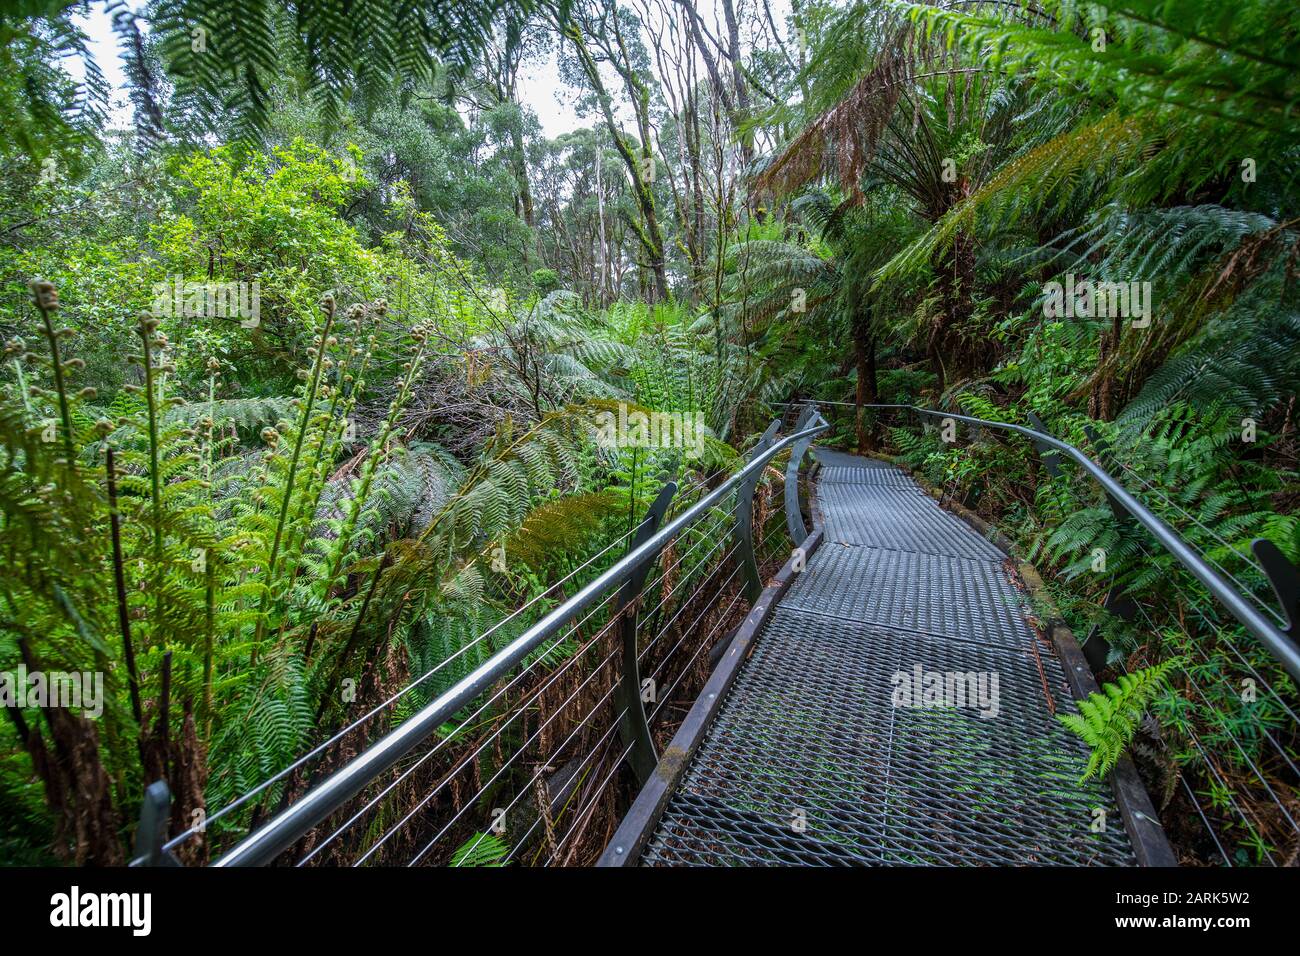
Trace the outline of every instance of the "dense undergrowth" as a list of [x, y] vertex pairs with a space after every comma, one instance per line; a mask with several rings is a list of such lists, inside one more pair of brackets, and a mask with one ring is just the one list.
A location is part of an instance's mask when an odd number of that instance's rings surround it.
[[[104, 713], [8, 705], [0, 731], [0, 862], [124, 863], [146, 785], [167, 779], [180, 858], [200, 863], [444, 690], [613, 559], [666, 480], [681, 483], [678, 508], [731, 472], [786, 401], [817, 398], [860, 406], [834, 415], [833, 445], [891, 453], [1002, 528], [1043, 572], [1075, 632], [1107, 647], [1101, 678], [1134, 690], [1129, 747], [1184, 863], [1295, 864], [1300, 849], [1299, 703], [1292, 679], [1145, 532], [1118, 517], [1079, 468], [1052, 476], [1028, 441], [990, 430], [941, 431], [869, 403], [911, 403], [1048, 429], [1096, 457], [1271, 615], [1280, 610], [1250, 548], [1260, 538], [1300, 562], [1300, 356], [1297, 26], [1285, 0], [1132, 2], [1121, 9], [1063, 2], [802, 3], [784, 20], [760, 0], [719, 0], [720, 13], [688, 3], [455, 4], [457, 15], [378, 0], [354, 17], [333, 0], [278, 5], [218, 58], [194, 58], [188, 18], [224, 23], [234, 0], [181, 0], [116, 11], [135, 117], [114, 125], [78, 5], [55, 2], [0, 15], [0, 556], [0, 669], [104, 673]], [[433, 837], [427, 863], [591, 862], [631, 790], [611, 740], [612, 620], [599, 617], [529, 659], [522, 683], [440, 732], [446, 750], [401, 777], [389, 803], [343, 840], [295, 847], [299, 861], [347, 863], [394, 830], [369, 863], [407, 862]], [[708, 650], [743, 611], [724, 537], [700, 530], [674, 544], [652, 583], [663, 641], [646, 659], [675, 682], [654, 726], [661, 744], [707, 669]], [[702, 423], [692, 449], [601, 444], [597, 423], [618, 412], [673, 413]], [[584, 128], [545, 137], [520, 78], [550, 55]], [[784, 555], [778, 469], [767, 471], [759, 495], [769, 572]], [[396, 701], [289, 774], [285, 767], [397, 694]], [[513, 842], [486, 828], [495, 799], [511, 802]], [[406, 828], [403, 809], [432, 793], [431, 811]], [[1101, 771], [1118, 752], [1111, 737], [1093, 766]]]
[[[298, 143], [273, 155], [253, 154], [240, 165], [219, 150], [176, 167], [175, 190], [194, 204], [163, 219], [131, 259], [87, 274], [62, 248], [11, 254], [5, 265], [11, 284], [36, 271], [57, 278], [34, 283], [5, 353], [6, 653], [36, 670], [108, 671], [110, 695], [102, 723], [73, 716], [47, 730], [11, 710], [5, 792], [12, 858], [39, 859], [41, 846], [81, 861], [120, 862], [145, 783], [169, 778], [177, 831], [248, 792], [346, 722], [425, 672], [452, 659], [405, 698], [391, 720], [437, 695], [532, 620], [513, 619], [488, 642], [473, 642], [518, 606], [548, 594], [534, 614], [552, 605], [555, 582], [636, 523], [671, 470], [684, 482], [729, 468], [737, 453], [717, 436], [746, 423], [720, 409], [722, 372], [681, 310], [626, 306], [594, 315], [562, 291], [492, 308], [501, 295], [452, 258], [431, 219], [372, 248], [336, 215], [351, 189], [334, 158]], [[195, 237], [208, 231], [224, 252], [211, 266], [218, 275], [254, 257], [262, 286], [259, 322], [176, 313], [159, 318], [141, 291], [196, 275]], [[603, 450], [592, 441], [594, 420], [619, 405], [702, 416], [698, 448]], [[310, 250], [311, 274], [278, 281], [276, 270], [291, 267], [300, 250]], [[247, 827], [246, 812], [213, 823], [211, 842]], [[335, 290], [314, 303], [305, 296], [329, 275]], [[451, 396], [465, 411], [451, 423], [442, 416]], [[116, 313], [95, 322], [88, 298]], [[257, 806], [274, 806], [284, 788], [264, 793]], [[243, 348], [262, 359], [250, 371]]]

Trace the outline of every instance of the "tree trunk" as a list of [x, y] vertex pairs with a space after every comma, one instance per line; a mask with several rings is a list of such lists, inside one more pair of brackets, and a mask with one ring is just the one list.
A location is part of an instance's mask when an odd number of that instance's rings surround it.
[[597, 63], [588, 49], [582, 33], [575, 27], [570, 27], [567, 34], [573, 44], [583, 70], [595, 93], [606, 125], [628, 172], [641, 222], [624, 217], [635, 233], [644, 255], [644, 264], [652, 274], [654, 288], [659, 301], [668, 301], [670, 296], [666, 272], [665, 246], [664, 235], [656, 214], [652, 188], [654, 160], [650, 139], [648, 91], [632, 71], [615, 22], [614, 30], [623, 62], [613, 64], [624, 81], [636, 116], [641, 139], [640, 151], [634, 151], [634, 145], [623, 133], [614, 116], [611, 97], [601, 77]]
[[[750, 110], [750, 99], [748, 85], [742, 66], [742, 58], [738, 20], [732, 0], [721, 0], [728, 33], [728, 57], [732, 66], [732, 76], [736, 99], [736, 108], [732, 121], [738, 125], [748, 118]], [[747, 170], [751, 168], [754, 157], [753, 132], [746, 131], [741, 134], [740, 139], [743, 166]]]
[[940, 311], [932, 325], [927, 347], [929, 357], [941, 391], [952, 381], [983, 366], [991, 366], [992, 350], [979, 343], [969, 341], [962, 327], [970, 312], [975, 269], [974, 244], [969, 234], [960, 231], [954, 239], [952, 247], [939, 256], [934, 266], [940, 293]]
[[861, 454], [875, 447], [875, 425], [869, 431], [866, 426], [866, 410], [864, 406], [878, 402], [878, 392], [875, 339], [870, 329], [870, 315], [868, 309], [860, 308], [855, 313], [852, 329], [856, 371], [855, 418], [857, 451]]

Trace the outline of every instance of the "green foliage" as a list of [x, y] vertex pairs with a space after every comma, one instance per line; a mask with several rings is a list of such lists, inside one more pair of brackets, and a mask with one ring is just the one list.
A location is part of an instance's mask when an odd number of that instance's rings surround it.
[[1058, 720], [1093, 749], [1081, 781], [1096, 775], [1104, 778], [1113, 768], [1134, 736], [1154, 697], [1165, 689], [1169, 673], [1183, 662], [1175, 658], [1141, 670], [1122, 675], [1117, 682], [1103, 684], [1103, 693], [1094, 693], [1078, 703], [1079, 714], [1057, 714]]
[[1205, 0], [1136, 0], [1117, 10], [1051, 0], [1040, 5], [1041, 14], [1007, 17], [980, 10], [974, 12], [908, 3], [897, 4], [929, 36], [938, 36], [989, 57], [989, 67], [1011, 73], [1031, 73], [1054, 86], [1078, 82], [1095, 96], [1110, 96], [1128, 110], [1195, 124], [1229, 124], [1242, 136], [1257, 130], [1295, 133], [1285, 117], [1298, 96], [1295, 70], [1300, 64], [1291, 41], [1290, 8], [1280, 0], [1264, 0], [1238, 5], [1231, 17], [1224, 17], [1220, 6]]
[[[1239, 428], [1242, 419], [1259, 417], [1300, 390], [1300, 363], [1295, 346], [1300, 339], [1300, 313], [1279, 310], [1261, 303], [1242, 303], [1212, 320], [1194, 341], [1169, 358], [1145, 383], [1140, 393], [1124, 409], [1118, 422], [1131, 428], [1142, 428], [1164, 413], [1174, 413], [1180, 408], [1223, 409]], [[1233, 428], [1225, 421], [1225, 435]]]
[[534, 287], [540, 295], [546, 296], [555, 291], [559, 288], [560, 280], [558, 273], [552, 269], [538, 269], [533, 272], [531, 278]]
[[[375, 0], [349, 5], [338, 0], [316, 0], [292, 5], [266, 0], [250, 4], [228, 0], [165, 0], [149, 13], [162, 62], [176, 87], [176, 96], [215, 126], [223, 120], [222, 111], [233, 111], [238, 118], [236, 135], [257, 135], [266, 124], [273, 90], [292, 76], [319, 103], [327, 119], [338, 121], [347, 98], [373, 99], [377, 91], [390, 89], [396, 77], [405, 90], [428, 87], [442, 63], [461, 73], [490, 36], [493, 21], [503, 14], [515, 30], [533, 6], [527, 2], [484, 0], [448, 6], [424, 6]], [[195, 24], [204, 25], [202, 41], [194, 35]]]
[[[89, 53], [89, 40], [73, 19], [73, 5], [65, 0], [26, 0], [0, 13], [0, 110], [5, 120], [0, 138], [0, 163], [19, 163], [30, 168], [58, 170], [59, 164], [92, 145], [107, 112], [108, 82]], [[77, 85], [58, 65], [63, 58], [79, 58], [85, 66], [85, 81]]]
[[[140, 711], [134, 688], [150, 708], [168, 666], [174, 722], [195, 715], [198, 741], [173, 726], [166, 731], [197, 750], [199, 787], [177, 798], [221, 807], [291, 762], [317, 739], [345, 674], [356, 674], [393, 613], [406, 623], [396, 633], [431, 667], [456, 657], [449, 679], [482, 657], [456, 653], [482, 632], [447, 633], [447, 622], [483, 619], [464, 610], [515, 593], [515, 584], [488, 582], [477, 567], [485, 541], [502, 540], [527, 559], [516, 568], [550, 575], [564, 556], [581, 557], [625, 496], [578, 486], [589, 463], [585, 414], [560, 408], [517, 430], [508, 417], [469, 468], [430, 443], [405, 442], [407, 407], [431, 374], [424, 361], [435, 320], [441, 334], [476, 323], [437, 275], [395, 250], [372, 252], [336, 215], [348, 187], [326, 154], [298, 147], [243, 162], [220, 150], [178, 167], [195, 201], [152, 231], [158, 274], [185, 267], [196, 235], [221, 233], [223, 254], [213, 267], [263, 284], [264, 322], [252, 330], [220, 327], [220, 316], [144, 316], [134, 333], [139, 378], [103, 396], [73, 380], [115, 381], [100, 359], [69, 358], [68, 348], [84, 340], [84, 288], [72, 279], [71, 327], [57, 327], [54, 286], [38, 285], [38, 321], [5, 350], [6, 387], [0, 406], [0, 535], [7, 558], [0, 649], [7, 664], [22, 654], [69, 668], [110, 671], [109, 731], [101, 761], [122, 782], [114, 812], [128, 819], [143, 773], [128, 736], [138, 734], [147, 753], [155, 713]], [[388, 288], [395, 301], [340, 307], [332, 294], [308, 311], [306, 289], [323, 283], [327, 270], [350, 291]], [[546, 354], [595, 363], [625, 354], [569, 335], [542, 309], [546, 336], [569, 336]], [[230, 375], [235, 349], [262, 346], [268, 332], [294, 344], [290, 354]], [[351, 436], [375, 379], [389, 384], [386, 412], [378, 422]], [[446, 264], [434, 227], [425, 223], [421, 254]], [[346, 448], [365, 435], [349, 477], [334, 475]], [[547, 394], [563, 394], [564, 365], [547, 364]], [[306, 272], [284, 268], [297, 249], [319, 252]], [[114, 452], [115, 499], [104, 497], [104, 454]], [[380, 272], [410, 274], [405, 290], [379, 283]], [[239, 830], [240, 818], [230, 817], [214, 831], [214, 839]], [[114, 571], [124, 578], [123, 600], [114, 595]], [[108, 527], [115, 500], [121, 534]], [[272, 392], [293, 381], [289, 397]]]
[[626, 510], [625, 496], [614, 489], [602, 490], [548, 499], [532, 509], [506, 543], [504, 552], [535, 572], [573, 557], [598, 550], [602, 534], [609, 528], [609, 519], [616, 515], [621, 516]]
[[454, 867], [468, 866], [475, 867], [502, 867], [510, 849], [507, 843], [499, 837], [491, 834], [475, 833], [453, 854], [450, 865]]
[[[785, 23], [740, 24], [742, 50], [721, 55], [688, 18], [668, 32], [624, 4], [442, 3], [175, 0], [111, 9], [135, 112], [135, 132], [104, 128], [107, 89], [67, 0], [23, 0], [0, 16], [0, 545], [0, 669], [27, 659], [108, 674], [110, 698], [102, 728], [74, 751], [82, 779], [104, 779], [102, 807], [83, 789], [47, 806], [37, 743], [60, 740], [45, 714], [0, 727], [0, 816], [0, 850], [8, 859], [117, 861], [164, 731], [193, 774], [172, 773], [178, 817], [236, 798], [395, 689], [417, 682], [373, 731], [399, 723], [555, 606], [571, 572], [636, 522], [670, 476], [689, 490], [738, 465], [739, 451], [790, 401], [808, 396], [938, 406], [1021, 424], [1032, 410], [1068, 441], [1100, 456], [1086, 428], [1106, 439], [1118, 478], [1271, 614], [1272, 590], [1247, 555], [1256, 536], [1300, 559], [1294, 397], [1300, 385], [1295, 31], [1283, 1], [1142, 0], [1116, 8], [1071, 3], [799, 3]], [[1089, 775], [1106, 773], [1145, 713], [1159, 723], [1163, 745], [1131, 744], [1167, 794], [1194, 793], [1235, 858], [1262, 860], [1291, 838], [1266, 800], [1292, 786], [1296, 731], [1286, 712], [1290, 680], [1142, 530], [1116, 521], [1100, 491], [1075, 468], [1050, 478], [1021, 437], [960, 431], [956, 445], [890, 414], [837, 413], [834, 439], [883, 447], [1003, 527], [1050, 575], [1066, 616], [1098, 626], [1116, 667], [1152, 662], [1083, 706], [1072, 729], [1092, 735]], [[1152, 324], [1044, 316], [1045, 285], [1066, 276], [1151, 283]], [[618, 411], [702, 416], [702, 452], [593, 444], [595, 415]], [[526, 102], [530, 60], [559, 44], [561, 73], [589, 126], [548, 140]], [[200, 290], [210, 282], [258, 288], [258, 318], [161, 308], [173, 286]], [[721, 511], [677, 542], [676, 586], [704, 580], [714, 567], [703, 544], [727, 525]], [[507, 841], [478, 832], [457, 850], [455, 863], [491, 866], [508, 855]], [[208, 834], [219, 847], [286, 796], [275, 788]], [[577, 635], [531, 654], [539, 675], [575, 658]], [[1098, 609], [1112, 587], [1133, 596], [1142, 619], [1124, 623]], [[1244, 707], [1238, 689], [1247, 677], [1277, 690]], [[97, 837], [69, 839], [72, 818], [100, 822]], [[482, 727], [495, 726], [505, 705], [483, 703]], [[647, 581], [647, 604], [665, 596], [659, 571]], [[513, 773], [485, 754], [473, 770]], [[449, 747], [475, 735], [450, 722]]]

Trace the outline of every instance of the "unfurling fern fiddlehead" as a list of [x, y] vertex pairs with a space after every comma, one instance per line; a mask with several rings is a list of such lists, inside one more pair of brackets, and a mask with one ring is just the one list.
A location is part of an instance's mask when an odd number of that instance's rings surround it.
[[327, 293], [321, 303], [326, 318], [316, 339], [313, 365], [303, 399], [301, 417], [294, 439], [294, 446], [289, 461], [266, 567], [266, 588], [263, 592], [252, 651], [255, 655], [266, 629], [268, 604], [275, 586], [281, 548], [302, 455], [303, 445], [313, 421], [313, 413], [327, 359], [328, 343], [336, 313], [336, 304], [333, 296]]
[[405, 375], [389, 408], [389, 413], [377, 437], [371, 445], [355, 495], [348, 501], [348, 511], [335, 543], [328, 567], [328, 572], [322, 583], [322, 595], [327, 595], [336, 582], [351, 548], [357, 525], [368, 498], [378, 470], [386, 459], [388, 446], [399, 417], [410, 398], [414, 386], [420, 375], [428, 343], [427, 333], [423, 328], [415, 327], [411, 334], [417, 345], [415, 355], [404, 366]]

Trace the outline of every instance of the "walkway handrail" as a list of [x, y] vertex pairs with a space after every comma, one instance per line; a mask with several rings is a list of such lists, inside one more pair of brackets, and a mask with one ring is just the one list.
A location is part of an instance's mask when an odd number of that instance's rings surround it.
[[[1300, 646], [1264, 616], [1171, 527], [1147, 508], [1130, 493], [1108, 472], [1076, 447], [1049, 434], [1016, 424], [985, 420], [948, 411], [933, 410], [905, 404], [863, 404], [862, 409], [907, 410], [923, 415], [1018, 433], [1041, 445], [1045, 445], [1067, 455], [1083, 467], [1113, 500], [1152, 534], [1193, 576], [1198, 579], [1252, 635], [1262, 642], [1293, 678], [1300, 685]], [[817, 401], [821, 405], [856, 407], [853, 403]]]
[[655, 559], [662, 549], [727, 495], [758, 475], [778, 453], [800, 440], [825, 432], [830, 426], [823, 420], [761, 449], [747, 465], [670, 522], [632, 548], [629, 553], [435, 699], [255, 831], [212, 864], [219, 867], [264, 865], [272, 860], [333, 813], [430, 736], [459, 710], [473, 701], [579, 613]]

